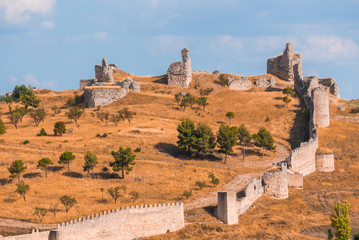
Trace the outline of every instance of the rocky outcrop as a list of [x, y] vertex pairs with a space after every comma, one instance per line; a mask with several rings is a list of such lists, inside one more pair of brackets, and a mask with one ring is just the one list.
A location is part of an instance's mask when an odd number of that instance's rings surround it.
[[189, 56], [189, 49], [187, 48], [183, 48], [181, 54], [182, 52], [182, 61], [178, 62], [175, 62], [170, 65], [167, 72], [168, 84], [170, 86], [177, 86], [187, 88], [189, 85], [192, 79], [191, 60]]
[[115, 81], [113, 75], [114, 72], [117, 67], [113, 64], [108, 65], [107, 60], [105, 56], [102, 61], [102, 65], [95, 65], [95, 76], [98, 82], [107, 82], [111, 83]]
[[250, 90], [252, 88], [252, 84], [247, 78], [241, 77], [228, 77], [228, 86], [230, 90]]
[[258, 77], [260, 78], [253, 83], [257, 86], [255, 87], [262, 88], [270, 88], [275, 87], [276, 83], [275, 79], [274, 77], [270, 77], [267, 81], [265, 77]]
[[303, 80], [302, 66], [301, 55], [296, 53], [294, 53], [294, 46], [292, 42], [288, 42], [286, 46], [286, 48], [282, 54], [274, 58], [269, 58], [267, 62], [267, 72], [268, 74], [272, 74], [281, 79], [285, 80], [289, 82], [294, 82], [294, 80], [299, 78]]

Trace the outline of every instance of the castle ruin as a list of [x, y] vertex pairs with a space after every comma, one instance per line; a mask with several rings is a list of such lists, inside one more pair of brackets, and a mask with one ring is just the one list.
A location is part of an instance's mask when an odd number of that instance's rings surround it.
[[171, 86], [175, 86], [187, 88], [192, 80], [191, 60], [189, 56], [189, 48], [185, 48], [181, 50], [182, 56], [182, 61], [178, 62], [175, 62], [170, 65], [167, 72], [168, 85]]

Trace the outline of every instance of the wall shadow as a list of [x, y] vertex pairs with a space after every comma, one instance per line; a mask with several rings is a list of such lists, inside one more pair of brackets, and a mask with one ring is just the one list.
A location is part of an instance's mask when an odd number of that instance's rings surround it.
[[25, 174], [21, 177], [31, 179], [34, 178], [42, 176], [41, 175], [41, 173], [27, 173]]
[[151, 82], [154, 82], [152, 83], [166, 84], [167, 86], [167, 75], [166, 75], [159, 76], [162, 78], [157, 79]]
[[294, 149], [299, 147], [301, 142], [304, 142], [309, 140], [309, 116], [306, 115], [303, 108], [301, 109], [293, 111], [296, 113], [296, 114], [292, 128], [290, 130], [290, 139], [287, 140], [291, 143], [291, 148]]
[[49, 166], [47, 169], [48, 171], [55, 172], [61, 171], [64, 167], [65, 166]]

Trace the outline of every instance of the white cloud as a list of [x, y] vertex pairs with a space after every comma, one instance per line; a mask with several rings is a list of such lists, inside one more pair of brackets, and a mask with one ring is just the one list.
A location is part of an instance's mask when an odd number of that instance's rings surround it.
[[222, 54], [224, 52], [230, 53], [239, 54], [242, 52], [243, 46], [242, 41], [240, 38], [227, 35], [222, 35], [216, 37], [208, 43], [208, 46], [209, 50]]
[[335, 36], [329, 36], [313, 35], [306, 38], [304, 43], [303, 50], [303, 58], [310, 61], [321, 62], [333, 61], [337, 62], [340, 61], [353, 59], [359, 56], [359, 48], [357, 44], [351, 39], [342, 38]]
[[12, 76], [12, 77], [9, 78], [9, 81], [11, 85], [16, 85], [17, 81], [17, 78], [16, 78]]
[[159, 36], [156, 36], [150, 39], [148, 39], [144, 42], [144, 46], [151, 55], [158, 55], [176, 53], [180, 52], [181, 49], [187, 46], [188, 40], [187, 38], [183, 36], [167, 35], [163, 35]]
[[29, 84], [33, 86], [37, 86], [37, 88], [40, 84], [40, 83], [35, 76], [29, 73], [30, 74], [25, 74], [27, 75], [23, 76], [23, 82], [27, 85]]
[[89, 40], [93, 40], [102, 41], [109, 40], [110, 38], [110, 36], [105, 32], [97, 32], [97, 33], [81, 35], [79, 36], [71, 37], [65, 38], [67, 39], [63, 42], [66, 44], [70, 44], [84, 42]]
[[54, 22], [50, 21], [43, 21], [42, 24], [43, 27], [50, 30], [55, 28], [55, 26]]
[[0, 10], [2, 9], [4, 12], [4, 17], [8, 23], [20, 23], [25, 22], [29, 20], [32, 14], [38, 14], [45, 15], [51, 13], [56, 3], [56, 0], [0, 0]]

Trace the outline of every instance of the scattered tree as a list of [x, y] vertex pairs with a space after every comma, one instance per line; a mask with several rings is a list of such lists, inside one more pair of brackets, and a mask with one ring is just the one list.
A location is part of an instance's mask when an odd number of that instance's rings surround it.
[[207, 97], [201, 97], [197, 99], [197, 103], [201, 108], [202, 106], [202, 108], [205, 113], [205, 109], [208, 104], [209, 106], [209, 103], [207, 101]]
[[66, 133], [66, 129], [65, 124], [63, 121], [59, 121], [55, 123], [54, 126], [54, 132], [56, 137], [59, 133], [60, 136], [62, 136], [62, 134]]
[[213, 90], [213, 88], [204, 88], [206, 89], [201, 89], [200, 91], [200, 95], [203, 96], [208, 96]]
[[294, 95], [294, 91], [291, 87], [287, 87], [283, 89], [283, 94], [286, 94], [287, 96], [292, 95]]
[[18, 183], [20, 183], [20, 177], [21, 173], [23, 173], [27, 168], [27, 166], [25, 166], [22, 160], [15, 160], [10, 166], [9, 168], [8, 166], [8, 171], [11, 173], [10, 178], [18, 178]]
[[193, 106], [196, 102], [196, 98], [189, 93], [187, 93], [184, 98], [186, 98], [186, 102], [187, 100], [191, 108], [193, 108]]
[[226, 77], [224, 76], [226, 75], [220, 74], [218, 78], [218, 83], [222, 86], [228, 86], [228, 78]]
[[268, 131], [264, 127], [260, 128], [257, 134], [253, 134], [254, 142], [256, 146], [261, 147], [262, 147], [262, 160], [263, 158], [265, 149], [271, 150], [275, 150], [275, 148], [273, 138], [269, 131]]
[[185, 199], [189, 199], [189, 197], [193, 196], [193, 195], [192, 191], [184, 191], [182, 195], [183, 196], [187, 198]]
[[23, 118], [28, 112], [28, 110], [24, 107], [20, 107], [22, 108], [16, 108], [15, 111], [19, 113], [20, 117], [20, 121], [21, 123]]
[[52, 106], [51, 109], [53, 113], [53, 116], [60, 113], [60, 108], [59, 110], [58, 106], [54, 105], [56, 106]]
[[130, 125], [131, 121], [136, 114], [135, 112], [129, 111], [130, 110], [126, 107], [124, 108], [119, 112], [122, 114], [123, 118], [128, 120], [128, 121]]
[[13, 113], [12, 111], [8, 117], [10, 121], [15, 127], [17, 129], [19, 122], [21, 118], [21, 116], [19, 112], [15, 111], [13, 111]]
[[231, 124], [231, 119], [234, 118], [234, 113], [232, 112], [227, 112], [225, 116], [228, 118], [229, 122], [229, 127]]
[[29, 108], [27, 107], [32, 106], [32, 108], [37, 108], [42, 100], [38, 99], [32, 89], [30, 89], [32, 90], [28, 93], [21, 94], [19, 99], [18, 100], [22, 102], [24, 104], [25, 108]]
[[117, 128], [118, 126], [118, 124], [121, 120], [124, 121], [124, 118], [121, 112], [120, 111], [116, 114], [111, 114], [110, 120], [114, 123]]
[[[331, 213], [330, 219], [331, 221], [331, 226], [335, 229], [336, 233], [335, 231], [336, 240], [349, 240], [350, 238], [351, 229], [350, 224], [350, 218], [349, 214], [350, 204], [347, 202], [338, 202], [334, 205], [333, 210], [334, 208], [334, 213]], [[334, 240], [333, 235], [331, 231], [331, 229], [329, 229], [328, 234], [328, 239], [333, 240]]]
[[133, 192], [130, 192], [131, 198], [132, 196], [133, 204], [139, 197], [139, 193], [135, 191], [131, 191]]
[[233, 147], [236, 143], [237, 139], [237, 134], [232, 130], [231, 130], [229, 126], [221, 125], [218, 132], [217, 137], [217, 141], [219, 145], [219, 152], [221, 152], [225, 154], [225, 157], [224, 164], [226, 164], [228, 154], [233, 152]]
[[181, 106], [181, 102], [182, 98], [183, 98], [181, 94], [179, 93], [180, 94], [175, 94], [175, 100], [178, 105]]
[[109, 194], [114, 200], [116, 204], [118, 198], [121, 197], [121, 194], [119, 193], [120, 187], [118, 186], [114, 188], [109, 188], [108, 191]]
[[13, 91], [13, 94], [11, 96], [15, 99], [19, 99], [22, 94], [30, 95], [33, 90], [33, 87], [30, 85], [29, 84], [27, 88], [24, 84], [23, 84], [19, 86], [17, 85], [16, 85]]
[[114, 161], [109, 163], [110, 166], [112, 167], [113, 171], [118, 172], [121, 170], [122, 172], [122, 179], [124, 179], [124, 172], [126, 169], [126, 174], [133, 170], [133, 165], [135, 164], [134, 162], [136, 155], [132, 154], [132, 151], [130, 147], [124, 148], [120, 147], [119, 150], [120, 151], [112, 151], [111, 153], [114, 159]]
[[124, 195], [126, 195], [127, 186], [125, 185], [123, 185], [119, 188], [122, 189], [124, 191]]
[[29, 114], [32, 119], [34, 120], [35, 126], [38, 126], [41, 121], [45, 121], [44, 120], [46, 116], [46, 113], [44, 109], [38, 109], [34, 111]]
[[35, 215], [39, 218], [39, 222], [41, 223], [48, 212], [48, 209], [41, 207], [36, 206], [34, 210], [33, 216], [34, 215]]
[[207, 124], [199, 123], [193, 133], [191, 139], [191, 148], [190, 150], [191, 156], [202, 155], [203, 159], [207, 153], [213, 153], [213, 151], [216, 145], [215, 141], [215, 137], [212, 130]]
[[17, 186], [17, 188], [15, 192], [16, 192], [21, 196], [19, 197], [23, 197], [24, 201], [26, 201], [26, 194], [30, 189], [29, 185], [25, 184], [22, 180], [20, 183], [16, 184]]
[[202, 188], [206, 186], [206, 183], [203, 181], [196, 181], [195, 186], [197, 186], [201, 189], [200, 190], [202, 190]]
[[177, 126], [178, 136], [177, 136], [179, 140], [177, 142], [179, 149], [180, 149], [189, 153], [190, 154], [191, 153], [192, 139], [193, 133], [194, 135], [195, 126], [194, 122], [192, 122], [189, 118], [185, 118], [187, 119], [182, 120], [182, 122]]
[[288, 108], [288, 104], [293, 100], [288, 97], [289, 96], [284, 96], [282, 99], [283, 101], [287, 106]]
[[67, 164], [68, 168], [68, 173], [70, 170], [70, 166], [69, 168], [71, 161], [75, 159], [75, 155], [72, 154], [72, 152], [65, 152], [63, 153], [62, 153], [59, 159], [61, 159], [57, 162], [60, 164]]
[[67, 111], [66, 115], [69, 119], [74, 120], [77, 125], [77, 123], [78, 119], [82, 116], [83, 112], [80, 108], [76, 107], [71, 107], [73, 108], [70, 108], [68, 112]]
[[6, 128], [4, 124], [4, 123], [0, 117], [0, 135], [5, 134], [6, 130]]
[[215, 177], [214, 173], [210, 173], [208, 177], [211, 179], [211, 183], [215, 186], [217, 186], [220, 182], [220, 180], [219, 179]]
[[50, 165], [54, 163], [48, 158], [42, 158], [42, 159], [38, 161], [38, 166], [37, 164], [38, 169], [40, 167], [44, 168], [45, 172], [45, 175], [47, 179], [47, 169], [48, 165]]
[[105, 122], [106, 126], [110, 116], [109, 112], [104, 112], [100, 111], [102, 112], [97, 112], [96, 114], [97, 118], [98, 118], [102, 121], [100, 122]]
[[76, 199], [66, 195], [63, 196], [58, 200], [64, 205], [66, 213], [77, 203]]
[[183, 111], [185, 111], [186, 107], [188, 107], [190, 104], [190, 100], [192, 97], [188, 92], [187, 94], [183, 96], [180, 103], [180, 107], [183, 107]]
[[92, 177], [94, 180], [94, 169], [97, 164], [98, 163], [96, 154], [92, 153], [91, 151], [87, 151], [84, 157], [85, 162], [83, 167], [83, 171], [86, 172], [92, 171], [91, 172]]
[[245, 127], [243, 123], [238, 129], [238, 136], [239, 140], [242, 145], [243, 149], [242, 147], [243, 162], [245, 158], [245, 149], [247, 145], [251, 142], [252, 138], [252, 136], [246, 127]]
[[9, 95], [4, 97], [3, 98], [2, 100], [6, 103], [8, 104], [9, 113], [13, 112], [12, 111], [12, 106], [11, 106], [13, 102], [13, 100], [12, 96]]

